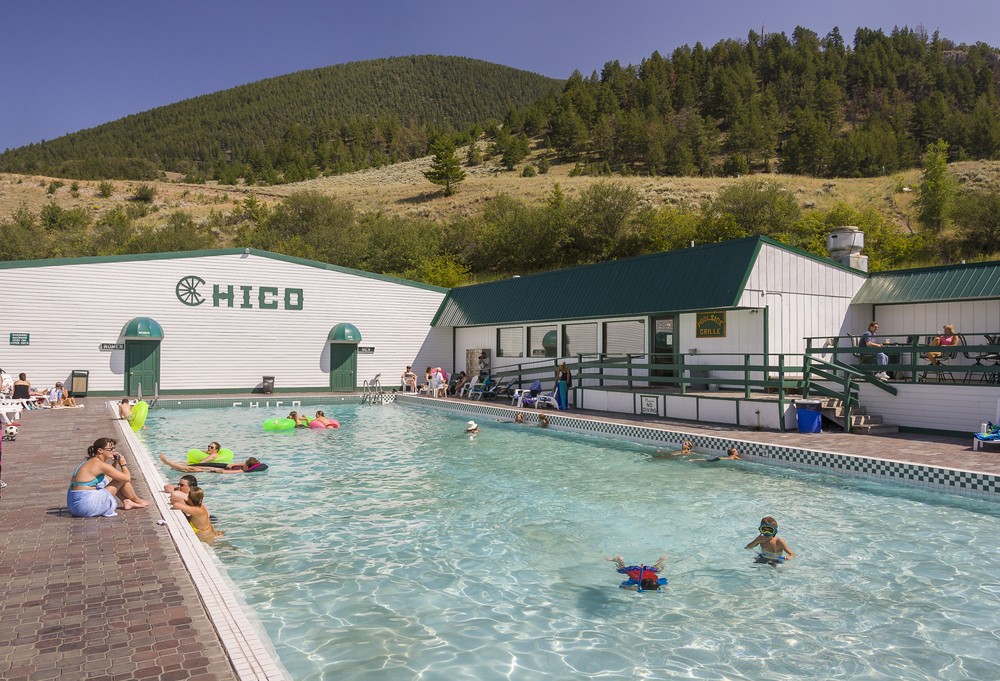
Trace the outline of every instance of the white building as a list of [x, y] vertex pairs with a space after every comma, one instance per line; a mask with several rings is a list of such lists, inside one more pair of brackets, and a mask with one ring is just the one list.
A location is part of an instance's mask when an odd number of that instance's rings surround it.
[[275, 376], [275, 391], [352, 391], [379, 373], [385, 386], [397, 385], [405, 366], [445, 365], [450, 361], [451, 330], [429, 328], [447, 289], [271, 253], [238, 249], [0, 263], [0, 288], [8, 292], [3, 303], [0, 366], [10, 374], [26, 373], [34, 387], [51, 387], [57, 380], [66, 384], [75, 370], [89, 371], [89, 395], [135, 395], [141, 383], [143, 395], [262, 391], [264, 376]]

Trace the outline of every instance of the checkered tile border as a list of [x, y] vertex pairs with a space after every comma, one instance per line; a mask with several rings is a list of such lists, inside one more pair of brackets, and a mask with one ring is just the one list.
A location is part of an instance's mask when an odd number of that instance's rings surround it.
[[[923, 488], [950, 494], [1000, 501], [1000, 476], [836, 453], [802, 449], [672, 431], [664, 429], [600, 421], [548, 411], [543, 412], [532, 409], [521, 412], [528, 423], [537, 423], [539, 414], [546, 413], [551, 428], [620, 439], [646, 444], [679, 446], [684, 440], [690, 440], [695, 449], [702, 452], [723, 453], [730, 447], [738, 448], [742, 459], [768, 464], [807, 470], [822, 471], [876, 481]], [[456, 402], [409, 395], [398, 395], [396, 403], [408, 406], [420, 406], [472, 414], [493, 418], [512, 418], [517, 411], [509, 407], [495, 406], [479, 402]]]

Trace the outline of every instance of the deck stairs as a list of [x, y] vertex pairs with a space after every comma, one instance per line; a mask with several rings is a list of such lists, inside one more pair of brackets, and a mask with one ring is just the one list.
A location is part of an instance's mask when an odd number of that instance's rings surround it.
[[[883, 424], [881, 415], [868, 414], [865, 407], [858, 406], [851, 409], [851, 432], [859, 434], [874, 435], [894, 433], [899, 432], [897, 425]], [[841, 426], [844, 427], [844, 409], [842, 399], [828, 398], [823, 398], [822, 409], [822, 415]]]

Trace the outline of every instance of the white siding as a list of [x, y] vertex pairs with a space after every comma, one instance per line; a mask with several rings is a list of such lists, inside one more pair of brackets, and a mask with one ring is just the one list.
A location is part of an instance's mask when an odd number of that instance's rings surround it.
[[[879, 335], [889, 337], [919, 334], [923, 335], [940, 334], [944, 324], [952, 324], [958, 333], [966, 335], [971, 345], [974, 336], [984, 333], [994, 334], [1000, 330], [1000, 300], [949, 302], [893, 305], [876, 305], [874, 311], [875, 319], [880, 325]], [[981, 336], [975, 339], [978, 344], [985, 340]]]
[[769, 244], [763, 244], [739, 304], [748, 307], [769, 307], [770, 353], [801, 354], [805, 349], [804, 337], [838, 336], [842, 335], [851, 301], [865, 280], [865, 275], [845, 270], [833, 263], [828, 264], [787, 251]]
[[869, 413], [881, 415], [885, 424], [917, 428], [969, 432], [971, 441], [971, 434], [978, 431], [981, 424], [990, 421], [996, 423], [1000, 386], [976, 386], [943, 383], [931, 386], [924, 384], [893, 384], [898, 394], [893, 396], [867, 384], [859, 384], [859, 400]]
[[[362, 346], [375, 346], [375, 354], [358, 354], [358, 384], [380, 372], [384, 384], [392, 386], [407, 364], [418, 364], [417, 359], [447, 360], [448, 347], [431, 349], [430, 324], [444, 293], [255, 255], [222, 254], [187, 258], [54, 265], [49, 267], [0, 269], [0, 283], [6, 291], [27, 291], [5, 300], [1, 333], [30, 333], [30, 346], [2, 346], [0, 365], [10, 373], [26, 372], [33, 385], [41, 387], [65, 380], [72, 369], [89, 369], [91, 391], [122, 391], [124, 386], [124, 351], [100, 351], [99, 344], [120, 342], [124, 325], [134, 317], [150, 317], [159, 323], [165, 332], [161, 347], [161, 390], [246, 389], [259, 385], [262, 375], [275, 375], [277, 388], [323, 388], [329, 386], [329, 330], [340, 321], [355, 325], [363, 336]], [[206, 282], [197, 289], [207, 299], [200, 306], [183, 305], [174, 293], [179, 279], [195, 275]], [[258, 309], [258, 288], [278, 287], [278, 309]], [[284, 289], [303, 289], [303, 310], [283, 310]], [[234, 288], [233, 308], [225, 301], [214, 307], [212, 293], [215, 283], [224, 293], [231, 284]], [[250, 309], [244, 309], [240, 286], [253, 286]], [[39, 281], [45, 285], [26, 286], [25, 281]]]

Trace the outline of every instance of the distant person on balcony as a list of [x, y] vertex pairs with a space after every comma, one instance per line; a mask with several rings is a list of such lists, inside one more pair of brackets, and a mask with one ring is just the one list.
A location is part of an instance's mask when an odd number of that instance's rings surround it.
[[[957, 345], [958, 341], [954, 326], [950, 324], [943, 325], [943, 334], [932, 339], [930, 345], [935, 347], [940, 346], [953, 346]], [[938, 359], [942, 353], [936, 352], [928, 352], [927, 357], [932, 365], [939, 364]]]
[[[861, 337], [859, 342], [861, 347], [883, 347], [883, 344], [877, 342], [876, 335], [880, 325], [873, 321], [869, 324], [868, 329]], [[888, 365], [888, 356], [884, 353], [880, 352], [875, 354], [878, 365], [883, 366]], [[884, 381], [889, 379], [888, 375], [885, 371], [881, 371], [875, 374], [875, 377]]]

